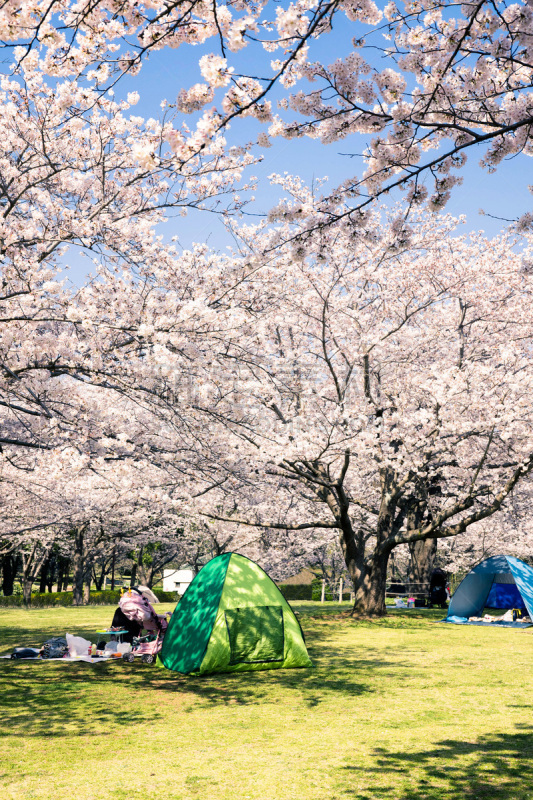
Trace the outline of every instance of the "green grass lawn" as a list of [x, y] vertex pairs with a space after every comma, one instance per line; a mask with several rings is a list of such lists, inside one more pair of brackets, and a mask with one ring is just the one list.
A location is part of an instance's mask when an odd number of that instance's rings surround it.
[[[189, 678], [139, 663], [68, 664], [0, 661], [0, 797], [57, 800], [127, 800], [131, 798], [186, 800], [452, 800], [468, 798], [507, 800], [533, 799], [532, 660], [533, 628], [525, 631], [434, 624], [443, 612], [391, 611], [386, 619], [375, 622], [352, 621], [347, 615], [348, 604], [293, 603], [300, 615], [314, 668]], [[110, 623], [112, 607], [76, 609], [0, 610], [0, 655], [16, 645], [37, 643], [68, 631], [96, 640], [95, 630]]]

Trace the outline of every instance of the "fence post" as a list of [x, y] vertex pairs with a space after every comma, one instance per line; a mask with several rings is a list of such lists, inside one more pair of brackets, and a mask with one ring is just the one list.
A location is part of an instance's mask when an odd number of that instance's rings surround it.
[[325, 579], [322, 579], [321, 596], [321, 603], [324, 603], [325, 599]]
[[339, 583], [339, 603], [343, 602], [342, 601], [343, 591], [343, 579], [341, 576]]

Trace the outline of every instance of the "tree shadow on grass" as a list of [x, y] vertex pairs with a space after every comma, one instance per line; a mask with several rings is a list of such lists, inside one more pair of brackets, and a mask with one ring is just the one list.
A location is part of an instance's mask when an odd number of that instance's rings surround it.
[[[431, 748], [421, 748], [415, 751], [389, 751], [379, 748], [375, 750], [371, 766], [346, 766], [345, 770], [353, 776], [353, 782], [360, 784], [363, 779], [366, 785], [365, 790], [344, 788], [345, 794], [357, 800], [431, 800], [462, 800], [466, 798], [506, 800], [529, 800], [533, 795], [533, 778], [530, 772], [533, 749], [533, 726], [517, 724], [515, 733], [489, 733], [475, 740], [458, 740], [444, 739]], [[373, 786], [372, 775], [387, 775], [387, 786], [381, 781]]]
[[[46, 640], [57, 636], [65, 636], [64, 631], [58, 631], [58, 626], [53, 623], [40, 627], [38, 633], [31, 627], [13, 626], [3, 627], [1, 631], [0, 651], [0, 655], [6, 655], [11, 653], [15, 647], [21, 646], [34, 647], [41, 647]], [[84, 635], [80, 629], [80, 632], [76, 631], [76, 635]]]
[[120, 727], [136, 724], [153, 719], [157, 715], [152, 708], [135, 702], [135, 697], [129, 697], [128, 702], [119, 707], [112, 699], [117, 677], [113, 675], [113, 665], [104, 665], [98, 673], [99, 666], [79, 663], [6, 662], [2, 663], [2, 692], [0, 698], [3, 722], [0, 731], [0, 738], [13, 735], [32, 736], [84, 736], [110, 734]]
[[373, 693], [376, 687], [367, 676], [379, 669], [394, 670], [401, 671], [402, 667], [396, 663], [383, 660], [377, 652], [374, 658], [369, 652], [366, 659], [356, 658], [352, 659], [336, 655], [328, 658], [320, 658], [314, 653], [309, 653], [314, 663], [313, 668], [274, 670], [209, 675], [198, 677], [188, 677], [174, 676], [163, 679], [161, 688], [171, 689], [176, 679], [186, 681], [185, 688], [204, 698], [208, 702], [214, 705], [224, 702], [235, 704], [243, 704], [270, 701], [279, 691], [296, 693], [307, 708], [314, 708], [331, 700], [333, 695], [342, 695], [350, 697]]
[[[385, 656], [382, 651], [365, 648], [363, 658], [361, 649], [344, 643], [340, 651], [331, 637], [331, 627], [312, 623], [306, 640], [313, 668], [217, 674], [198, 677], [186, 676], [136, 662], [130, 666], [121, 662], [91, 664], [81, 663], [55, 663], [0, 660], [0, 703], [4, 723], [0, 735], [51, 736], [85, 736], [115, 732], [119, 727], [155, 720], [166, 714], [165, 704], [185, 712], [202, 706], [243, 705], [278, 702], [287, 697], [297, 697], [307, 708], [315, 708], [337, 696], [361, 696], [375, 691], [377, 675], [392, 677], [403, 673], [409, 665], [405, 655], [395, 650]], [[53, 618], [40, 628], [36, 638], [34, 619], [31, 625], [3, 628], [1, 648], [5, 651], [17, 645], [38, 645], [59, 632]], [[73, 627], [73, 632], [94, 639], [94, 621]]]
[[439, 621], [446, 617], [447, 610], [438, 608], [410, 609], [402, 609], [387, 605], [387, 612], [385, 616], [372, 618], [352, 616], [352, 608], [334, 603], [332, 605], [316, 603], [306, 605], [302, 604], [293, 609], [301, 622], [336, 622], [343, 621], [365, 627], [387, 627], [392, 628], [401, 627], [414, 623]]
[[[46, 640], [58, 636], [65, 636], [65, 624], [56, 622], [53, 616], [54, 609], [45, 609], [52, 614], [45, 621], [40, 614], [38, 618], [33, 616], [33, 611], [28, 612], [28, 625], [1, 625], [0, 630], [0, 655], [7, 655], [12, 652], [14, 647], [41, 647]], [[98, 636], [94, 628], [94, 624], [89, 621], [84, 624], [75, 623], [67, 627], [68, 632], [95, 642], [102, 637]], [[0, 666], [5, 662], [0, 661]], [[44, 614], [44, 610], [40, 609]]]
[[335, 653], [326, 653], [317, 646], [313, 657], [315, 667], [307, 669], [279, 669], [253, 672], [221, 673], [198, 677], [186, 676], [143, 664], [138, 660], [131, 665], [120, 662], [89, 664], [81, 662], [54, 663], [0, 660], [0, 676], [2, 687], [0, 701], [3, 719], [0, 736], [85, 736], [111, 734], [118, 728], [164, 718], [169, 704], [174, 710], [184, 712], [218, 706], [252, 705], [282, 702], [283, 698], [296, 696], [307, 708], [315, 708], [340, 694], [351, 697], [373, 692], [375, 684], [371, 679], [378, 670], [401, 672], [406, 667], [396, 661], [384, 660], [379, 652], [366, 651], [364, 660], [344, 651], [342, 657]]

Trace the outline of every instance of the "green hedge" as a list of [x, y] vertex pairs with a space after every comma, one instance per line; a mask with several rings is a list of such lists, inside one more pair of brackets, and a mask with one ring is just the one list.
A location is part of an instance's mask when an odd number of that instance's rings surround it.
[[[31, 607], [38, 608], [61, 606], [65, 607], [73, 605], [73, 592], [38, 593], [32, 593], [31, 598]], [[121, 595], [120, 590], [104, 590], [100, 591], [91, 591], [89, 605], [117, 605]], [[13, 595], [9, 596], [0, 596], [0, 607], [23, 607], [24, 604], [22, 595]], [[157, 590], [156, 594], [160, 602], [169, 603], [176, 602], [179, 596], [174, 592], [165, 592]]]
[[296, 584], [279, 584], [278, 587], [285, 599], [289, 601], [294, 600], [312, 600], [312, 585]]

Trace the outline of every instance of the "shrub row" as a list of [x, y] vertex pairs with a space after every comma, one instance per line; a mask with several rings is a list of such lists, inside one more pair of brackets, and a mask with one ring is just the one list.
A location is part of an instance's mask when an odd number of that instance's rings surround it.
[[294, 600], [312, 600], [312, 585], [296, 584], [279, 584], [278, 587], [285, 599], [289, 601]]
[[[313, 581], [312, 585], [294, 584], [279, 584], [278, 587], [287, 601], [299, 600], [306, 600], [321, 601], [321, 596], [322, 586], [321, 581]], [[330, 589], [326, 586], [325, 601], [338, 601], [338, 592], [332, 593]], [[345, 601], [350, 601], [350, 591], [343, 592], [342, 599]]]
[[[73, 605], [73, 592], [38, 593], [32, 593], [31, 598], [31, 606], [35, 608], [39, 608], [59, 606], [66, 607]], [[90, 595], [89, 605], [117, 605], [121, 594], [119, 590], [103, 590], [101, 591], [92, 591]], [[0, 607], [23, 607], [24, 604], [22, 595], [13, 595], [9, 596], [0, 596]], [[156, 594], [160, 602], [169, 603], [176, 602], [178, 595], [174, 592], [164, 592], [157, 589]]]
[[[321, 601], [321, 581], [310, 584], [280, 584], [278, 587], [287, 601], [299, 600], [306, 600]], [[73, 592], [39, 593], [31, 593], [31, 606], [35, 608], [41, 608], [58, 606], [63, 607], [73, 606]], [[119, 590], [91, 591], [89, 605], [117, 605], [121, 594]], [[23, 595], [12, 595], [10, 596], [0, 596], [0, 607], [24, 607]], [[155, 593], [160, 601], [164, 603], [174, 603], [180, 598], [175, 592], [165, 592], [157, 589]], [[338, 593], [333, 593], [326, 586], [325, 601], [338, 601]], [[350, 592], [343, 592], [343, 600], [350, 600]]]

